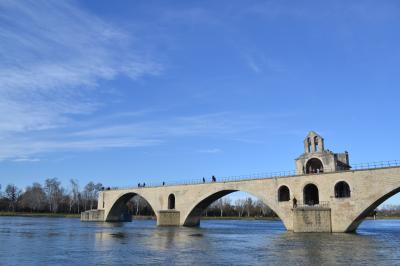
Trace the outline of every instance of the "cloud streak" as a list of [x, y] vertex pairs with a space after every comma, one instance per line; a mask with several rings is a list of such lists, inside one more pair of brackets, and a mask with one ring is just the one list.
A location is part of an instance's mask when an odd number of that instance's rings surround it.
[[[98, 83], [103, 80], [111, 80], [123, 75], [133, 80], [149, 75], [158, 75], [162, 70], [162, 66], [154, 61], [145, 57], [133, 43], [132, 37], [115, 26], [87, 12], [72, 1], [6, 1], [0, 1], [0, 140], [10, 144], [7, 149], [3, 149], [1, 157], [23, 155], [19, 147], [25, 145], [23, 139], [27, 134], [59, 128], [68, 128], [73, 121], [72, 115], [89, 115], [96, 111], [103, 103], [97, 99], [96, 92], [100, 90]], [[37, 151], [63, 148], [51, 142], [41, 143], [42, 148], [32, 148], [30, 154]], [[81, 142], [67, 142], [69, 147], [91, 147], [95, 144], [86, 141]], [[122, 146], [125, 141], [106, 140], [102, 146]], [[137, 145], [128, 141], [125, 145]], [[30, 141], [35, 141], [30, 135]]]

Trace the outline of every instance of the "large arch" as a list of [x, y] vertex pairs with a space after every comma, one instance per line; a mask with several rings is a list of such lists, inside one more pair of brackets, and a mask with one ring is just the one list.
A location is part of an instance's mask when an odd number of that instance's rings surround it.
[[400, 192], [400, 187], [397, 187], [397, 188], [381, 196], [381, 197], [374, 201], [362, 210], [355, 218], [350, 224], [345, 231], [346, 232], [354, 232], [358, 227], [371, 212], [372, 212], [380, 205], [388, 199], [396, 194]]
[[117, 222], [132, 221], [132, 216], [128, 211], [127, 202], [135, 196], [139, 196], [146, 201], [148, 205], [149, 205], [155, 214], [156, 215], [158, 214], [153, 210], [155, 210], [148, 200], [141, 195], [137, 193], [133, 192], [129, 192], [123, 194], [118, 197], [112, 205], [109, 212], [107, 213], [106, 214], [105, 221], [110, 222]]
[[256, 197], [262, 201], [266, 205], [281, 219], [287, 229], [287, 226], [281, 216], [271, 204], [267, 202], [261, 197], [254, 193], [244, 190], [235, 190], [228, 189], [214, 192], [213, 192], [202, 197], [189, 209], [188, 213], [184, 219], [183, 226], [199, 226], [202, 215], [205, 210], [209, 206], [214, 202], [219, 199], [231, 193], [240, 191], [243, 192], [248, 193]]

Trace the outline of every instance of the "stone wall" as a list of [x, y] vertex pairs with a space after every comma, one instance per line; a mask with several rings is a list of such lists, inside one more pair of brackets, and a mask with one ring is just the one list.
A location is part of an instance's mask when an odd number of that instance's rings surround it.
[[293, 226], [293, 232], [332, 232], [331, 221], [331, 211], [329, 208], [313, 207], [308, 207], [306, 208], [298, 208], [294, 209]]
[[87, 210], [89, 211], [82, 212], [81, 215], [81, 221], [104, 221], [104, 210]]
[[175, 210], [162, 210], [158, 212], [157, 226], [179, 226], [180, 224], [180, 212]]

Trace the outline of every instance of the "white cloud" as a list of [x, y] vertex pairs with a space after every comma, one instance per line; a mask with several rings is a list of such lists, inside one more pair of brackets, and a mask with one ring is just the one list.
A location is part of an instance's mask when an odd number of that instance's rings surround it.
[[[134, 79], [147, 75], [158, 75], [162, 70], [162, 66], [147, 57], [135, 46], [131, 37], [117, 27], [85, 11], [72, 1], [6, 1], [0, 1], [0, 139], [2, 143], [0, 158], [20, 156], [23, 161], [25, 155], [33, 154], [53, 149], [93, 147], [97, 144], [88, 140], [55, 142], [42, 140], [57, 134], [47, 132], [60, 127], [66, 128], [75, 122], [70, 115], [87, 115], [97, 110], [103, 103], [97, 99], [96, 93], [99, 89], [97, 85], [101, 80], [110, 80], [122, 75]], [[101, 142], [102, 147], [112, 147], [144, 145], [139, 141], [108, 139]]]

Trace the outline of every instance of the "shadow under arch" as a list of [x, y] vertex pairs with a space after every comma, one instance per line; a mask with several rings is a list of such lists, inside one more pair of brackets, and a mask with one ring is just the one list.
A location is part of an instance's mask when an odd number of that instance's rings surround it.
[[141, 195], [137, 193], [129, 192], [128, 192], [119, 197], [114, 203], [111, 208], [106, 217], [105, 221], [110, 222], [125, 222], [132, 221], [132, 214], [130, 214], [128, 208], [127, 204], [129, 200], [136, 196], [138, 196], [145, 201], [155, 214], [156, 216], [156, 212], [154, 212], [154, 208], [151, 205], [148, 200], [147, 200]]
[[366, 217], [380, 205], [388, 199], [396, 194], [400, 192], [400, 187], [397, 188], [387, 193], [377, 200], [368, 206], [365, 210], [361, 212], [345, 231], [348, 232], [355, 232], [360, 224], [363, 222]]
[[255, 197], [260, 200], [267, 206], [281, 219], [276, 211], [260, 197], [252, 193], [245, 190], [223, 190], [216, 192], [209, 195], [203, 198], [196, 204], [191, 208], [189, 212], [184, 221], [183, 226], [189, 226], [191, 227], [200, 225], [200, 221], [202, 216], [204, 212], [212, 203], [225, 196], [234, 192], [244, 192], [249, 194]]

